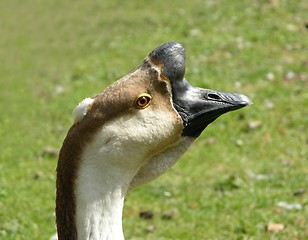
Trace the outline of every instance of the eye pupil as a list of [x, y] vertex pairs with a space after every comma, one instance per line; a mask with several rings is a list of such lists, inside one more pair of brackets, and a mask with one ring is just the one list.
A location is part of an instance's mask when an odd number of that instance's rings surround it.
[[145, 106], [148, 102], [149, 101], [146, 97], [142, 96], [144, 97], [139, 98], [138, 102], [139, 104], [139, 106]]

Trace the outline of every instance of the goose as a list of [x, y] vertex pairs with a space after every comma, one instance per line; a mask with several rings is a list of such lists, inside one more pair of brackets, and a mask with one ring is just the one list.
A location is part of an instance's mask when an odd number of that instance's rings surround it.
[[237, 93], [230, 93], [194, 87], [185, 79], [185, 48], [177, 42], [169, 42], [155, 48], [144, 60], [140, 66], [127, 75], [121, 78], [93, 98], [87, 98], [80, 103], [74, 111], [74, 121], [65, 138], [60, 151], [57, 168], [56, 193], [56, 216], [57, 234], [59, 240], [82, 240], [86, 239], [97, 240], [123, 240], [124, 236], [122, 228], [122, 213], [125, 197], [128, 191], [140, 185], [155, 179], [175, 164], [182, 155], [209, 124], [222, 114], [250, 105], [251, 101], [247, 96]]

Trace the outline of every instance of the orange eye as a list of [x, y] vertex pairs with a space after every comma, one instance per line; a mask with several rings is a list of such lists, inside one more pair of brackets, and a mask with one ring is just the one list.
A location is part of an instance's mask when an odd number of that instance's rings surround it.
[[144, 108], [148, 107], [149, 104], [152, 98], [149, 94], [144, 93], [139, 96], [138, 97], [135, 102], [136, 107], [140, 109], [144, 109]]

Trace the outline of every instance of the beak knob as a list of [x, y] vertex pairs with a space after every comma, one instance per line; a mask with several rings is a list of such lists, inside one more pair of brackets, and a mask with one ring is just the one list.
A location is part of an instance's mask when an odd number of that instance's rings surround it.
[[180, 44], [176, 42], [168, 42], [158, 47], [152, 51], [149, 55], [149, 57], [153, 63], [157, 66], [161, 68], [161, 72], [163, 76], [164, 77], [170, 80], [171, 82], [175, 80], [181, 80], [184, 78], [185, 70], [185, 60], [186, 56], [184, 47]]

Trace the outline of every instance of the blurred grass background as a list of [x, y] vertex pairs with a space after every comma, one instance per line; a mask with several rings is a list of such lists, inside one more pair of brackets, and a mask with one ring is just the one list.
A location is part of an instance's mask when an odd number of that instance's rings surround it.
[[[126, 239], [308, 239], [307, 205], [308, 197], [308, 162], [307, 158], [308, 94], [307, 90], [308, 72], [308, 36], [307, 1], [268, 0], [248, 1], [209, 0], [137, 1], [84, 1], [37, 0], [25, 1], [0, 1], [0, 142], [0, 239], [48, 239], [54, 232], [54, 215], [56, 150], [60, 148], [65, 135], [72, 122], [71, 113], [78, 102], [99, 92], [115, 80], [139, 65], [147, 54], [159, 44], [169, 41], [177, 41], [185, 46], [187, 54], [187, 67], [186, 76], [193, 85], [225, 91], [235, 91], [245, 93], [253, 99], [254, 105], [236, 112], [225, 115], [209, 126], [193, 146], [175, 167], [156, 181], [136, 189], [128, 194], [124, 211], [124, 228]], [[138, 217], [141, 211], [148, 211], [154, 216], [147, 220]]]

